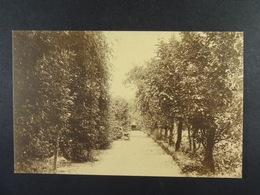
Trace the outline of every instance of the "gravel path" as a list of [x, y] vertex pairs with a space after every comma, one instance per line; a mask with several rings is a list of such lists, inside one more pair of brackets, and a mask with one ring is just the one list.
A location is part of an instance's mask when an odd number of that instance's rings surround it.
[[58, 173], [67, 174], [76, 174], [99, 175], [121, 175], [144, 176], [174, 176], [178, 177], [185, 176], [181, 172], [180, 168], [175, 163], [171, 156], [168, 155], [161, 149], [162, 148], [143, 132], [139, 131], [132, 131], [130, 135], [130, 140], [123, 140], [115, 141], [110, 149], [102, 151], [98, 156], [98, 161], [94, 162], [78, 163], [72, 163], [70, 166], [58, 168]]

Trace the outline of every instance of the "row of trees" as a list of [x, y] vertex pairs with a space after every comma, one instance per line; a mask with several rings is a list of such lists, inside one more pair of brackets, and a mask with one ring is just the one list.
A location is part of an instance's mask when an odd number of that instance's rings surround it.
[[112, 140], [116, 140], [121, 138], [123, 137], [123, 133], [128, 131], [129, 130], [130, 120], [130, 108], [129, 103], [124, 99], [119, 97], [118, 97], [111, 98], [111, 100], [109, 110], [109, 116], [110, 136]]
[[[138, 89], [136, 94], [139, 108], [142, 113], [146, 127], [152, 130], [161, 129], [165, 130], [164, 134], [169, 140], [169, 144], [173, 145], [173, 125], [177, 123], [177, 139], [175, 143], [176, 152], [180, 149], [181, 145], [183, 125], [188, 128], [190, 150], [196, 153], [199, 145], [203, 145], [203, 153], [204, 157], [202, 163], [207, 170], [215, 171], [214, 160], [214, 148], [221, 145], [221, 142], [228, 142], [238, 144], [239, 153], [242, 154], [242, 81], [243, 75], [242, 64], [243, 60], [242, 55], [242, 33], [234, 32], [184, 32], [178, 34], [177, 39], [174, 34], [168, 43], [162, 41], [158, 43], [157, 55], [153, 58], [144, 66], [137, 66], [129, 72], [127, 81], [136, 85]], [[225, 153], [222, 157], [223, 159], [229, 154]]]
[[56, 169], [56, 161], [59, 150], [62, 156], [69, 160], [80, 162], [90, 160], [91, 156], [91, 151], [96, 148], [104, 148], [109, 145], [108, 134], [108, 117], [109, 97], [108, 93], [109, 83], [109, 71], [108, 60], [109, 52], [104, 35], [100, 32], [56, 31], [15, 31], [13, 34], [13, 46], [14, 96], [14, 112], [15, 162], [20, 165], [31, 159], [43, 159], [54, 156], [54, 169]]

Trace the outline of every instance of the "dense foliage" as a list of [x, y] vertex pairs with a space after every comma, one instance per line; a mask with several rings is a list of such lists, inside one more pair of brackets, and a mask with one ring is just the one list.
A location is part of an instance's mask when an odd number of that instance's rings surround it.
[[129, 111], [130, 111], [129, 105], [127, 101], [125, 99], [117, 97], [118, 98], [112, 98], [111, 100], [109, 116], [110, 130], [111, 134], [111, 139], [114, 140], [122, 138], [124, 132], [125, 132], [129, 131], [130, 119], [130, 115]]
[[58, 149], [65, 158], [74, 161], [81, 161], [90, 160], [91, 156], [91, 150], [98, 148], [104, 148], [109, 145], [108, 134], [108, 117], [109, 97], [108, 93], [109, 67], [107, 63], [109, 51], [105, 38], [101, 32], [55, 31], [15, 31], [13, 34], [13, 60], [14, 82], [14, 112], [15, 160], [16, 164], [22, 164], [27, 161], [33, 159], [43, 159], [53, 156], [57, 157]]
[[[128, 75], [128, 82], [134, 83], [138, 88], [137, 95], [139, 107], [143, 115], [144, 122], [151, 131], [155, 132], [158, 139], [163, 139], [162, 134], [171, 146], [174, 142], [175, 144], [175, 151], [181, 150], [182, 134], [184, 127], [188, 130], [189, 149], [195, 157], [200, 151], [204, 158], [200, 160], [206, 170], [215, 171], [217, 163], [230, 170], [240, 166], [241, 169], [242, 149], [242, 81], [243, 75], [242, 68], [242, 33], [230, 32], [184, 32], [179, 34], [180, 39], [176, 39], [174, 35], [168, 42], [158, 42], [157, 56], [153, 58], [144, 66], [139, 66], [134, 68]], [[176, 142], [173, 134], [173, 129], [177, 129]], [[218, 161], [214, 161], [214, 150]], [[232, 148], [236, 149], [231, 153]], [[202, 146], [203, 150], [198, 149]], [[178, 125], [174, 128], [174, 124]], [[221, 153], [221, 157], [217, 154]]]

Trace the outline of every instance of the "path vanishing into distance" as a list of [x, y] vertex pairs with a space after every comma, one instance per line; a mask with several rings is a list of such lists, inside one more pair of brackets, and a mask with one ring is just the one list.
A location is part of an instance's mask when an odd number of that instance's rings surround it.
[[132, 131], [130, 134], [130, 140], [118, 140], [113, 142], [111, 148], [104, 150], [100, 151], [97, 155], [97, 161], [93, 162], [77, 163], [72, 163], [67, 166], [58, 168], [57, 173], [66, 174], [73, 174], [96, 175], [114, 175], [149, 176], [172, 176], [181, 177], [186, 176], [180, 172], [181, 170], [171, 156], [166, 153], [157, 143], [152, 140], [148, 135], [141, 131]]

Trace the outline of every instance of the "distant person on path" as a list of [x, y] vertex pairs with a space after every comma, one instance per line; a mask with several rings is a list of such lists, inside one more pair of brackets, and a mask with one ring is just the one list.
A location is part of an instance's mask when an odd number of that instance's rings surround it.
[[136, 130], [136, 127], [137, 125], [135, 120], [133, 120], [131, 124], [131, 130]]

